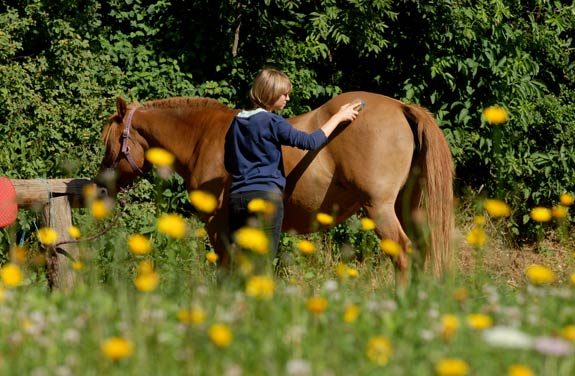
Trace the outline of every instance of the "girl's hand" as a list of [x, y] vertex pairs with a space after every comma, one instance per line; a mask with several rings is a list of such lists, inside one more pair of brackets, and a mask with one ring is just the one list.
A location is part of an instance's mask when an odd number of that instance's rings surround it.
[[360, 101], [354, 101], [341, 106], [337, 114], [336, 115], [340, 118], [340, 122], [347, 121], [353, 121], [358, 116], [359, 112], [359, 111], [362, 107], [362, 102]]

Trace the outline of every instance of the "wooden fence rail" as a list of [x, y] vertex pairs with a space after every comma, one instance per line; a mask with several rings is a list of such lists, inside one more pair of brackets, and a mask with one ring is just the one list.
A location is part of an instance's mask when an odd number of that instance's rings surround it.
[[[68, 233], [68, 229], [72, 224], [72, 208], [78, 208], [83, 206], [83, 194], [86, 186], [94, 183], [90, 180], [80, 178], [76, 179], [10, 179], [16, 191], [16, 198], [19, 208], [32, 209], [42, 213], [42, 226], [49, 226], [59, 233], [59, 242], [72, 240]], [[79, 257], [79, 249], [76, 243], [59, 244], [55, 249], [49, 249], [46, 255], [48, 280], [51, 287], [66, 290], [74, 286], [76, 282], [70, 259], [61, 253], [67, 253], [75, 259]]]

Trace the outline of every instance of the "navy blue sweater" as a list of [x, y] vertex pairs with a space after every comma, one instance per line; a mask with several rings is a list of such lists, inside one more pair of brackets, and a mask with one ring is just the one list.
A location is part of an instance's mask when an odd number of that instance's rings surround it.
[[326, 142], [327, 138], [321, 129], [308, 134], [295, 128], [281, 116], [259, 109], [252, 111], [242, 111], [233, 120], [225, 138], [225, 153], [224, 160], [226, 169], [232, 176], [231, 192], [262, 191], [283, 192], [286, 183], [281, 150], [281, 145], [287, 145], [306, 150], [316, 150]]

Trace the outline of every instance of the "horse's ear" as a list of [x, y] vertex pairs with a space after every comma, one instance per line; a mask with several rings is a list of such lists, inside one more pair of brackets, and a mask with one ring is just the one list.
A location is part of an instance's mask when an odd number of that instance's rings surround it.
[[127, 111], [127, 105], [126, 101], [122, 98], [121, 97], [117, 97], [116, 100], [116, 106], [117, 114], [123, 119]]

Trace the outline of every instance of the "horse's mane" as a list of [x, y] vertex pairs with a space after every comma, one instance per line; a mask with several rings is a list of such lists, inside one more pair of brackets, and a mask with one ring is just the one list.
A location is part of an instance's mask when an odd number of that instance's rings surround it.
[[158, 108], [182, 108], [182, 107], [190, 109], [204, 109], [227, 110], [231, 110], [230, 108], [214, 99], [210, 98], [196, 97], [175, 97], [171, 98], [154, 100], [147, 102], [143, 104], [143, 108], [157, 109]]

